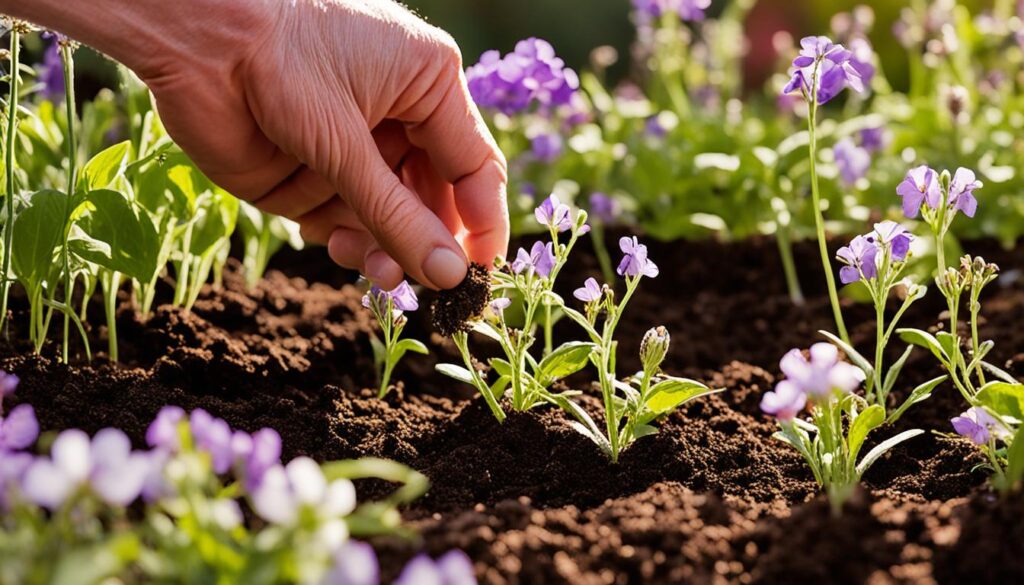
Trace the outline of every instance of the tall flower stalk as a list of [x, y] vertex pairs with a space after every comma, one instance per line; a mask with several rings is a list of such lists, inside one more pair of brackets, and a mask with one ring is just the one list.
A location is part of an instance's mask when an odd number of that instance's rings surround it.
[[825, 37], [807, 37], [801, 40], [802, 49], [799, 56], [793, 61], [793, 73], [790, 81], [784, 89], [784, 93], [801, 92], [808, 105], [809, 158], [812, 202], [820, 256], [826, 279], [830, 301], [839, 336], [845, 343], [849, 341], [840, 306], [836, 284], [831, 269], [826, 239], [817, 170], [817, 144], [816, 127], [818, 106], [825, 104], [848, 86], [858, 92], [863, 91], [863, 83], [860, 75], [851, 63], [852, 53]]
[[10, 279], [13, 239], [15, 180], [15, 136], [17, 129], [17, 105], [19, 101], [20, 85], [20, 37], [23, 27], [15, 20], [10, 32], [10, 58], [11, 66], [7, 107], [7, 124], [5, 138], [5, 175], [6, 195], [4, 205], [3, 250], [2, 271], [0, 286], [0, 330], [6, 321], [10, 288], [12, 283]]
[[[76, 46], [72, 41], [60, 36], [58, 41], [62, 60], [65, 89], [65, 104], [67, 120], [66, 142], [68, 163], [67, 180], [67, 197], [65, 206], [63, 238], [60, 253], [64, 275], [64, 304], [70, 309], [72, 303], [74, 288], [74, 280], [71, 273], [68, 245], [77, 175], [77, 146], [75, 130], [76, 110], [74, 83], [74, 63], [73, 56]], [[108, 337], [110, 341], [110, 359], [115, 362], [118, 360], [116, 336], [116, 318], [111, 314], [111, 308], [107, 302], [108, 318]], [[67, 364], [69, 357], [69, 337], [71, 310], [64, 310], [62, 353], [63, 361]], [[116, 300], [116, 294], [110, 296]]]

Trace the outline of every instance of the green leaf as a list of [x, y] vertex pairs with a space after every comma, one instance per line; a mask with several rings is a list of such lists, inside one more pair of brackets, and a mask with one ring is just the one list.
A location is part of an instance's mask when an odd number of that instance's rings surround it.
[[371, 344], [375, 365], [379, 368], [384, 364], [386, 357], [387, 351], [385, 346], [375, 334], [371, 334], [369, 339]]
[[903, 432], [888, 439], [879, 444], [866, 454], [861, 461], [856, 467], [856, 473], [858, 478], [862, 476], [870, 467], [874, 463], [884, 454], [900, 443], [917, 436], [923, 434], [924, 430], [916, 429]]
[[940, 332], [936, 333], [935, 338], [939, 343], [945, 355], [951, 357], [957, 353], [958, 347], [958, 341], [955, 336], [947, 332]]
[[833, 334], [827, 331], [819, 330], [819, 334], [825, 337], [832, 343], [841, 349], [852, 363], [862, 370], [865, 375], [865, 379], [872, 380], [874, 373], [874, 369], [869, 360], [862, 355], [852, 346]]
[[437, 364], [435, 367], [436, 371], [442, 374], [467, 384], [474, 385], [474, 380], [470, 371], [463, 367], [452, 364]]
[[131, 151], [131, 141], [126, 141], [107, 148], [88, 161], [81, 171], [76, 191], [85, 192], [108, 188], [118, 178], [124, 175]]
[[869, 433], [884, 423], [885, 419], [885, 409], [879, 405], [872, 405], [862, 412], [855, 418], [850, 426], [847, 437], [847, 444], [849, 451], [849, 456], [851, 461], [855, 461], [864, 442]]
[[493, 358], [488, 362], [492, 368], [498, 375], [511, 377], [511, 366], [509, 362], [501, 358]]
[[29, 198], [28, 206], [16, 216], [13, 228], [13, 236], [14, 244], [11, 257], [13, 270], [26, 289], [34, 290], [41, 286], [52, 268], [55, 251], [63, 236], [63, 221], [66, 211], [67, 197], [64, 193], [54, 190], [45, 190], [36, 193]]
[[473, 331], [500, 343], [504, 342], [500, 334], [491, 323], [482, 321], [474, 321], [472, 325], [472, 331]]
[[988, 371], [1001, 380], [1008, 383], [1015, 384], [1019, 383], [1017, 379], [1004, 370], [986, 361], [982, 361], [981, 366]]
[[1012, 384], [1005, 382], [994, 381], [988, 383], [980, 389], [976, 397], [979, 402], [988, 407], [1001, 416], [1008, 416], [1024, 421], [1024, 385], [1018, 383]]
[[196, 256], [202, 257], [213, 251], [220, 242], [230, 237], [235, 230], [239, 204], [236, 198], [218, 189], [203, 195], [198, 201], [189, 248], [189, 252]]
[[897, 329], [897, 332], [902, 340], [912, 345], [921, 347], [928, 350], [946, 366], [950, 363], [949, 355], [945, 351], [942, 344], [936, 337], [927, 332], [917, 329], [909, 328]]
[[657, 383], [651, 388], [649, 396], [646, 402], [646, 407], [657, 415], [665, 414], [674, 410], [689, 401], [699, 397], [717, 393], [723, 391], [722, 389], [714, 390], [699, 382], [692, 380], [680, 378], [670, 378]]
[[541, 384], [546, 386], [557, 380], [572, 374], [582, 369], [587, 365], [589, 356], [594, 349], [594, 344], [587, 342], [569, 342], [557, 348], [539, 363], [537, 377]]
[[74, 548], [60, 556], [50, 581], [51, 585], [94, 585], [119, 575], [138, 557], [141, 551], [141, 545], [136, 535], [130, 533], [117, 536], [97, 544]]
[[913, 345], [909, 345], [899, 359], [891, 365], [883, 381], [882, 396], [887, 396], [894, 386], [903, 367], [913, 351], [914, 347]]
[[943, 375], [923, 383], [914, 389], [903, 403], [894, 412], [890, 414], [886, 421], [887, 424], [891, 424], [897, 421], [910, 407], [931, 397], [931, 394], [935, 387], [948, 379], [948, 375]]
[[161, 243], [149, 215], [135, 206], [122, 194], [112, 190], [100, 189], [85, 194], [86, 210], [76, 224], [87, 237], [76, 235], [69, 242], [72, 251], [80, 257], [110, 270], [122, 273], [143, 282], [149, 282], [160, 267], [158, 263]]
[[1005, 489], [1016, 489], [1017, 485], [1024, 479], [1024, 426], [1021, 426], [1017, 431], [1007, 452], [1006, 484]]
[[403, 354], [408, 351], [424, 355], [429, 355], [429, 350], [423, 343], [418, 340], [410, 338], [406, 338], [399, 341], [395, 346], [395, 351], [400, 353], [399, 355]]

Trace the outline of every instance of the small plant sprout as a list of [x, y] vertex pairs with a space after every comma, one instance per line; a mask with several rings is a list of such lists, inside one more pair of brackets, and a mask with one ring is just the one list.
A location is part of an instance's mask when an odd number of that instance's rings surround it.
[[[839, 514], [846, 499], [850, 496], [863, 475], [878, 458], [898, 444], [924, 432], [916, 429], [903, 432], [881, 442], [862, 457], [858, 457], [868, 435], [886, 421], [885, 409], [877, 404], [871, 404], [854, 392], [866, 378], [862, 369], [841, 361], [836, 346], [826, 343], [817, 343], [809, 349], [810, 360], [798, 349], [792, 350], [781, 359], [780, 367], [786, 378], [763, 396], [760, 406], [764, 412], [776, 417], [781, 429], [775, 436], [798, 450], [808, 463], [816, 481], [827, 492], [834, 514]], [[808, 405], [812, 415], [806, 420], [799, 416]]]
[[419, 307], [419, 302], [415, 292], [407, 281], [403, 281], [392, 291], [384, 291], [374, 285], [363, 297], [362, 304], [373, 313], [381, 329], [383, 341], [374, 336], [370, 338], [380, 384], [378, 397], [383, 398], [390, 389], [390, 380], [394, 367], [408, 351], [426, 355], [430, 352], [423, 343], [414, 339], [401, 339], [402, 331], [407, 323], [406, 312], [416, 311]]
[[[843, 266], [839, 272], [840, 282], [848, 285], [861, 281], [871, 297], [876, 312], [876, 332], [874, 362], [870, 361], [841, 339], [825, 331], [820, 332], [842, 349], [853, 362], [862, 370], [865, 377], [865, 399], [867, 403], [888, 409], [888, 396], [895, 385], [900, 371], [914, 347], [910, 345], [902, 356], [886, 372], [884, 368], [884, 352], [900, 319], [910, 306], [925, 295], [927, 289], [901, 277], [910, 255], [910, 248], [915, 236], [894, 220], [875, 224], [873, 232], [855, 237], [848, 245], [837, 250], [837, 259]], [[901, 406], [888, 415], [887, 422], [895, 422], [909, 407], [930, 397], [931, 391], [944, 380], [944, 376], [929, 381], [915, 388]], [[896, 289], [903, 289], [903, 302], [889, 324], [885, 323], [885, 304]]]
[[824, 36], [802, 38], [800, 55], [794, 58], [791, 79], [783, 90], [784, 95], [800, 91], [808, 105], [809, 156], [812, 203], [820, 255], [826, 278], [831, 304], [839, 338], [848, 344], [849, 340], [843, 319], [836, 286], [830, 266], [818, 184], [816, 124], [818, 107], [830, 101], [848, 86], [859, 93], [864, 90], [863, 81], [852, 60], [853, 53]]

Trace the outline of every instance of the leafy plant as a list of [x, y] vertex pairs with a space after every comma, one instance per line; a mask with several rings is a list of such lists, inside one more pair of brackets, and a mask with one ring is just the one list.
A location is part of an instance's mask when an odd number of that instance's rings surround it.
[[380, 327], [384, 338], [383, 342], [375, 336], [371, 336], [372, 348], [380, 385], [378, 397], [383, 398], [390, 389], [390, 380], [394, 367], [408, 351], [423, 354], [429, 354], [429, 349], [416, 339], [401, 339], [402, 332], [407, 322], [404, 312], [416, 311], [419, 307], [419, 302], [415, 292], [407, 281], [402, 281], [401, 285], [390, 291], [384, 291], [374, 285], [363, 298], [361, 303], [373, 313]]

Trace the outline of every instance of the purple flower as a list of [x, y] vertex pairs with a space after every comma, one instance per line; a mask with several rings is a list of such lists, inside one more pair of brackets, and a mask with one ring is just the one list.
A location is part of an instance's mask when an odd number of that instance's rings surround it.
[[662, 122], [660, 116], [655, 115], [647, 118], [644, 126], [646, 135], [655, 138], [662, 138], [666, 137], [668, 130]]
[[644, 276], [652, 278], [657, 277], [659, 273], [659, 268], [654, 262], [648, 259], [648, 252], [647, 247], [639, 242], [636, 236], [619, 238], [620, 248], [624, 255], [617, 268], [617, 273], [621, 276], [637, 277]]
[[874, 128], [867, 128], [860, 131], [860, 139], [861, 147], [870, 153], [875, 153], [884, 149], [887, 145], [889, 141], [888, 133], [885, 127], [878, 127]]
[[682, 21], [697, 22], [704, 20], [706, 11], [710, 6], [712, 0], [633, 0], [632, 4], [637, 14], [643, 22], [647, 22], [669, 12], [676, 12]]
[[197, 449], [210, 455], [213, 469], [215, 473], [220, 474], [226, 473], [231, 467], [235, 460], [235, 455], [232, 445], [232, 431], [229, 425], [222, 419], [214, 417], [202, 409], [195, 409], [190, 416], [190, 429]]
[[875, 74], [876, 70], [874, 63], [874, 52], [870, 43], [864, 37], [856, 37], [849, 41], [849, 48], [851, 53], [850, 60], [850, 64], [860, 77], [865, 86], [869, 86]]
[[704, 20], [705, 16], [705, 12], [710, 6], [712, 0], [670, 0], [669, 4], [674, 6], [682, 21], [697, 22]]
[[390, 298], [395, 316], [399, 315], [403, 312], [410, 312], [418, 310], [419, 306], [417, 295], [407, 280], [403, 280], [398, 286], [390, 291], [385, 291], [376, 286], [372, 286], [370, 290], [362, 299], [362, 305], [366, 308], [372, 308], [375, 302], [378, 309], [376, 310], [383, 312], [387, 306], [387, 302]]
[[334, 552], [332, 568], [320, 583], [324, 585], [379, 585], [379, 563], [376, 555], [371, 545], [353, 540], [348, 540]]
[[55, 36], [44, 52], [43, 60], [39, 68], [39, 79], [42, 84], [41, 95], [46, 99], [53, 102], [58, 102], [64, 98], [66, 93], [62, 58], [60, 52], [60, 40]]
[[871, 165], [871, 157], [866, 149], [856, 146], [850, 138], [844, 138], [836, 143], [833, 150], [836, 162], [845, 185], [852, 185], [865, 176]]
[[610, 224], [615, 222], [622, 214], [622, 206], [616, 199], [600, 192], [594, 192], [589, 196], [590, 214], [604, 224]]
[[593, 277], [586, 279], [583, 287], [577, 288], [574, 292], [574, 297], [581, 301], [589, 303], [598, 301], [602, 298], [603, 292], [601, 287]]
[[478, 582], [475, 577], [471, 560], [461, 550], [453, 550], [434, 561], [424, 554], [417, 555], [409, 562], [395, 581], [393, 585], [474, 585]]
[[1008, 433], [999, 422], [982, 407], [973, 407], [950, 420], [957, 433], [967, 438], [977, 445], [986, 445], [994, 435], [1001, 438]]
[[825, 398], [834, 392], [849, 393], [856, 389], [864, 379], [864, 373], [859, 368], [839, 360], [837, 347], [827, 343], [816, 343], [810, 349], [811, 360], [807, 360], [799, 349], [794, 349], [787, 353], [780, 362], [780, 367], [787, 380], [793, 384], [802, 392], [813, 398]]
[[843, 284], [848, 284], [859, 281], [862, 275], [867, 279], [871, 279], [877, 277], [877, 260], [878, 246], [869, 237], [857, 236], [848, 245], [839, 249], [837, 253], [837, 258], [846, 265], [840, 270], [840, 279]]
[[[344, 522], [339, 519], [352, 512], [356, 505], [355, 488], [349, 480], [339, 479], [328, 483], [319, 465], [308, 457], [299, 457], [284, 465], [274, 465], [267, 470], [260, 485], [250, 493], [253, 510], [262, 518], [268, 522], [281, 525], [293, 525], [300, 520], [302, 510], [310, 510], [327, 525], [337, 526], [334, 522], [341, 522], [340, 528], [344, 530]], [[347, 532], [342, 537], [342, 542]]]
[[497, 51], [489, 51], [483, 54], [477, 64], [469, 68], [466, 73], [467, 82], [474, 101], [481, 107], [495, 109], [507, 115], [522, 113], [535, 105], [545, 111], [560, 106], [571, 106], [579, 86], [579, 78], [573, 70], [566, 67], [563, 61], [556, 57], [553, 47], [547, 42], [536, 38], [531, 38], [519, 42], [513, 52], [503, 56]]
[[6, 452], [25, 449], [34, 443], [39, 434], [39, 425], [33, 407], [27, 404], [22, 404], [13, 408], [6, 417], [0, 417], [0, 457], [5, 456]]
[[279, 434], [274, 429], [264, 428], [251, 435], [240, 431], [235, 431], [232, 440], [232, 448], [234, 460], [242, 462], [242, 472], [244, 476], [246, 489], [252, 491], [260, 485], [266, 473], [271, 467], [280, 464], [282, 442]]
[[8, 396], [14, 393], [20, 382], [20, 378], [16, 375], [0, 370], [0, 404], [4, 396]]
[[494, 299], [490, 302], [489, 307], [493, 314], [498, 315], [502, 314], [504, 310], [508, 308], [511, 304], [511, 299], [503, 297], [498, 298]]
[[529, 253], [521, 247], [518, 251], [516, 260], [512, 264], [512, 269], [516, 274], [520, 274], [525, 270], [529, 269], [540, 276], [545, 278], [549, 275], [555, 264], [556, 260], [553, 249], [553, 244], [549, 242], [545, 244], [539, 241], [534, 243]]
[[150, 447], [175, 452], [179, 449], [179, 425], [185, 418], [186, 414], [184, 410], [176, 406], [163, 406], [149, 426], [146, 433], [146, 442]]
[[535, 210], [534, 214], [537, 221], [542, 225], [560, 232], [564, 232], [570, 229], [573, 225], [570, 208], [566, 205], [561, 203], [556, 195], [551, 195], [540, 204]]
[[911, 243], [916, 237], [903, 226], [896, 222], [888, 220], [874, 225], [874, 235], [882, 245], [891, 249], [891, 258], [896, 261], [904, 261], [909, 251]]
[[[818, 37], [806, 37], [801, 40], [802, 49], [798, 57], [793, 60], [793, 72], [790, 81], [782, 91], [786, 94], [799, 91], [809, 93], [816, 89], [817, 104], [827, 103], [847, 87], [859, 92], [864, 91], [863, 80], [851, 62], [852, 54], [841, 45], [835, 44], [825, 36]], [[814, 74], [818, 76], [815, 84]]]
[[149, 470], [146, 454], [132, 451], [129, 439], [122, 431], [107, 427], [97, 433], [92, 440], [82, 431], [74, 429], [64, 431], [54, 440], [50, 458], [43, 457], [36, 459], [26, 471], [23, 480], [23, 490], [25, 497], [38, 505], [54, 510], [60, 508], [66, 500], [84, 486], [89, 486], [96, 495], [109, 505], [126, 507], [140, 495]]
[[927, 204], [931, 209], [938, 209], [941, 204], [941, 192], [936, 171], [924, 165], [909, 170], [903, 181], [898, 185], [896, 192], [903, 200], [903, 211], [908, 218], [916, 218], [923, 204]]
[[803, 410], [807, 402], [807, 396], [797, 384], [787, 380], [783, 380], [777, 384], [774, 391], [770, 391], [764, 394], [760, 403], [761, 410], [767, 414], [775, 416], [780, 420], [785, 421], [792, 420], [797, 414]]
[[961, 211], [967, 216], [973, 218], [977, 209], [977, 201], [973, 194], [973, 191], [983, 187], [983, 183], [976, 179], [975, 173], [971, 170], [962, 167], [957, 169], [950, 184], [948, 204], [951, 208]]
[[534, 136], [531, 140], [531, 151], [538, 160], [545, 163], [552, 163], [559, 159], [563, 153], [564, 149], [564, 143], [561, 135], [553, 132], [544, 132]]

